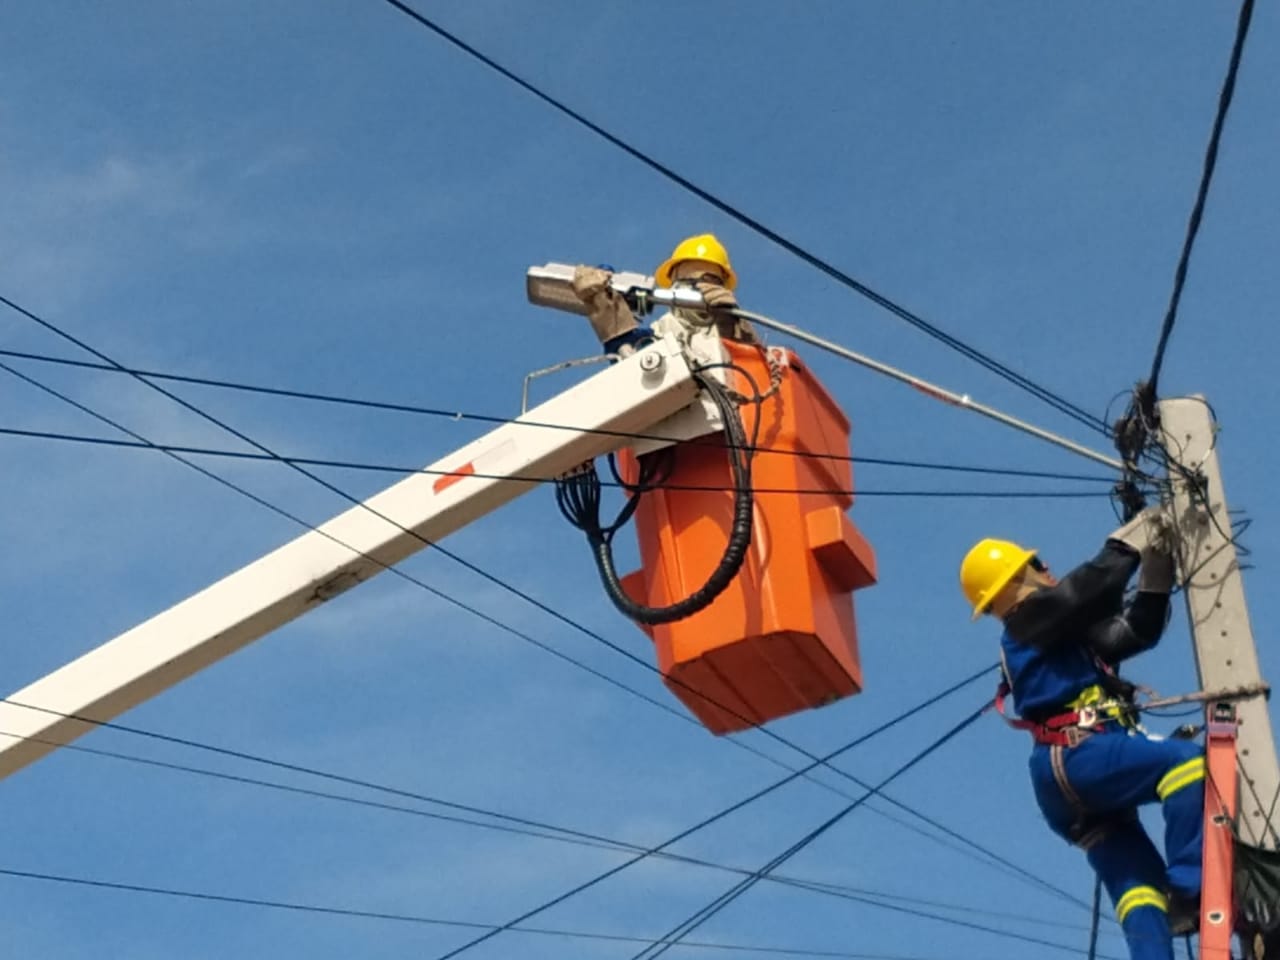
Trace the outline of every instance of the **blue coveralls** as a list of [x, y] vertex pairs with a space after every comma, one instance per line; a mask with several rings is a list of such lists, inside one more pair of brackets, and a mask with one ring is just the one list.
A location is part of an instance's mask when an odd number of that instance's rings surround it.
[[[1167, 911], [1170, 891], [1194, 899], [1200, 892], [1205, 763], [1202, 749], [1192, 741], [1155, 739], [1114, 719], [1074, 746], [1035, 745], [1029, 763], [1036, 799], [1050, 827], [1067, 841], [1082, 847], [1110, 895], [1134, 960], [1172, 960], [1173, 954]], [[1163, 627], [1167, 601], [1138, 596], [1159, 610], [1158, 627], [1129, 621], [1130, 610], [1119, 609], [1124, 584], [1137, 566], [1137, 555], [1111, 542], [1096, 559], [1063, 578], [1057, 599], [1046, 592], [1044, 608], [1021, 617], [1008, 614], [1001, 644], [1002, 657], [1019, 715], [1040, 721], [1107, 698], [1115, 685], [1108, 664], [1154, 645]], [[1167, 866], [1137, 819], [1137, 806], [1158, 801], [1164, 811]], [[1110, 648], [1092, 641], [1101, 623], [1123, 643]], [[1070, 610], [1054, 600], [1069, 599]], [[1058, 636], [1065, 629], [1075, 636]]]

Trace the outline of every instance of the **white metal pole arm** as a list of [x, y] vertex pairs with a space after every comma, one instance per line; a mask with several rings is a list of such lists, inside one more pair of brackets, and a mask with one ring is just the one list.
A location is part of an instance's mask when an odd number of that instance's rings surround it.
[[1119, 471], [1125, 469], [1122, 462], [1063, 437], [1014, 417], [974, 400], [966, 394], [959, 394], [790, 325], [751, 311], [733, 309], [725, 311], [754, 323], [788, 335], [908, 385], [927, 395], [953, 406], [966, 409], [1082, 456], [1095, 462]]
[[[7, 776], [93, 728], [93, 723], [67, 718], [72, 715], [105, 722], [333, 597], [480, 518], [537, 485], [529, 479], [558, 476], [591, 459], [627, 445], [627, 433], [652, 433], [655, 425], [695, 401], [699, 387], [676, 339], [664, 338], [431, 465], [429, 471], [405, 479], [10, 696], [0, 709], [0, 777]], [[551, 429], [537, 424], [563, 424], [575, 429]]]

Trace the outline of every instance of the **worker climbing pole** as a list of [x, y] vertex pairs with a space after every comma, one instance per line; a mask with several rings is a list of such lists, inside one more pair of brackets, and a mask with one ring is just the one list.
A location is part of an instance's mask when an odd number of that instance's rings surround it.
[[[1111, 896], [1134, 960], [1172, 960], [1171, 935], [1199, 932], [1201, 957], [1230, 958], [1233, 932], [1247, 957], [1259, 959], [1280, 950], [1280, 836], [1274, 819], [1280, 776], [1244, 596], [1233, 528], [1216, 461], [1216, 431], [1206, 402], [1197, 396], [1154, 403], [1151, 388], [1140, 385], [1128, 413], [1113, 431], [1124, 468], [1116, 491], [1124, 521], [1093, 559], [1056, 579], [1036, 551], [1005, 540], [983, 539], [971, 549], [960, 566], [960, 583], [976, 617], [991, 613], [1004, 623], [1001, 652], [1005, 677], [996, 706], [1011, 692], [1021, 718], [1009, 722], [1032, 735], [1031, 773], [1037, 801], [1054, 832], [1083, 849]], [[1201, 690], [1181, 698], [1143, 701], [1135, 684], [1118, 676], [1121, 661], [1156, 646], [1167, 620], [1176, 563], [1187, 604]], [[1149, 735], [1137, 721], [1142, 710], [1187, 700], [1206, 703], [1206, 749], [1191, 742], [1197, 731], [1183, 729], [1169, 739]], [[1165, 819], [1165, 860], [1161, 858], [1135, 816], [1139, 805], [1159, 802]], [[1138, 570], [1137, 593], [1125, 605], [1124, 588]], [[1164, 478], [1143, 471], [1150, 462], [1163, 467]], [[1160, 502], [1145, 507], [1152, 493]]]

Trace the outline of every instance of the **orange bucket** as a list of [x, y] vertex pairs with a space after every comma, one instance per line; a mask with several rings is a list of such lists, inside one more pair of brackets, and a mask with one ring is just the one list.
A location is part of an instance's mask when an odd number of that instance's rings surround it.
[[[777, 392], [760, 403], [740, 406], [747, 437], [757, 436], [751, 474], [755, 505], [752, 544], [737, 578], [705, 609], [681, 621], [641, 628], [652, 638], [665, 684], [708, 729], [717, 734], [734, 732], [862, 691], [862, 678], [852, 592], [876, 582], [876, 555], [846, 514], [853, 502], [849, 421], [814, 375], [791, 352]], [[664, 486], [644, 494], [635, 515], [642, 569], [622, 579], [627, 595], [641, 603], [659, 608], [677, 602], [701, 587], [722, 556], [733, 523], [733, 475], [721, 434], [675, 445], [665, 454], [673, 458], [671, 473]], [[763, 349], [725, 340], [731, 362], [746, 371], [763, 390], [770, 380]], [[619, 458], [623, 476], [633, 481], [639, 472], [635, 458], [626, 450]], [[731, 387], [750, 397], [752, 385], [735, 373]]]

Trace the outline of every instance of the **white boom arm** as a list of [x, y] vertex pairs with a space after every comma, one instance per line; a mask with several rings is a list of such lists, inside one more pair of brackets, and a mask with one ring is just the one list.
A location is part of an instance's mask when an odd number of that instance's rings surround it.
[[[589, 460], [627, 445], [626, 433], [653, 433], [657, 424], [695, 402], [698, 387], [679, 343], [669, 336], [605, 370], [332, 519], [17, 692], [0, 705], [0, 778], [11, 774], [93, 728], [94, 723], [70, 717], [109, 720], [339, 594], [500, 507], [537, 485], [529, 481], [562, 475]], [[536, 424], [568, 425], [569, 429], [554, 429]]]

